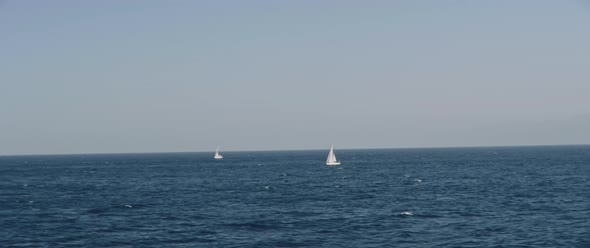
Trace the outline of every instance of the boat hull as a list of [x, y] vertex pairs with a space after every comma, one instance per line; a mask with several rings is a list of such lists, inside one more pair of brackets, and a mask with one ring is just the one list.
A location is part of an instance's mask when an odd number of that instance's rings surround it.
[[334, 166], [342, 164], [339, 162], [327, 162], [326, 165], [330, 166]]

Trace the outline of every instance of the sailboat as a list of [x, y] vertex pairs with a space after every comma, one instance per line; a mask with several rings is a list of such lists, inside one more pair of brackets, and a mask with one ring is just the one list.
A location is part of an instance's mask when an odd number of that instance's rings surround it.
[[217, 146], [217, 148], [215, 152], [214, 159], [219, 160], [223, 159], [223, 157], [220, 153], [219, 155], [219, 146]]
[[338, 161], [337, 160], [333, 150], [333, 145], [332, 145], [326, 161], [326, 165], [332, 166], [336, 165], [340, 165], [341, 163]]

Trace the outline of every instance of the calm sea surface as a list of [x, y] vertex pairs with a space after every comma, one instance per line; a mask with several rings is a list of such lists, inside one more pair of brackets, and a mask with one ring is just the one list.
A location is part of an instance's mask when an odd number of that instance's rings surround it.
[[15, 156], [0, 156], [0, 247], [374, 247], [590, 247], [590, 146], [351, 150], [335, 150], [342, 166], [328, 167], [324, 163], [328, 151], [240, 152], [225, 152], [223, 161], [214, 161], [211, 153], [129, 154], [106, 155]]

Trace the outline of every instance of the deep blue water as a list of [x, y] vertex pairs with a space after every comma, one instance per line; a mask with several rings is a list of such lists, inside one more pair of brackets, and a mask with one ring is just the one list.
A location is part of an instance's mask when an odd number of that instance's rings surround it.
[[211, 153], [136, 154], [36, 156], [0, 156], [0, 247], [321, 247], [590, 247], [590, 146], [558, 146], [550, 147], [458, 148], [420, 149], [335, 150], [343, 165], [331, 168], [323, 164], [328, 151], [242, 152], [225, 152], [223, 161], [214, 161]]

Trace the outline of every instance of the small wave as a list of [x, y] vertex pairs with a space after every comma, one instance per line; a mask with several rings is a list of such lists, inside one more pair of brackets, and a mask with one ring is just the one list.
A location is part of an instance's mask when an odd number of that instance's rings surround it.
[[264, 186], [263, 188], [266, 190], [271, 190], [276, 189], [276, 187], [270, 186]]
[[230, 223], [225, 225], [228, 226], [236, 228], [243, 228], [251, 230], [269, 230], [276, 229], [280, 227], [279, 225], [274, 223], [270, 223], [269, 221], [252, 221], [248, 222], [236, 223]]
[[431, 214], [425, 213], [420, 213], [420, 215], [417, 215], [421, 218], [441, 218], [446, 216], [443, 215]]
[[133, 208], [133, 209], [142, 207], [142, 204], [126, 204], [122, 205], [115, 205], [102, 207], [92, 208], [85, 211], [84, 213], [89, 214], [100, 214], [112, 211], [119, 211], [116, 209], [129, 209]]
[[356, 194], [350, 199], [355, 200], [372, 199], [377, 197], [373, 194], [365, 193], [366, 194], [360, 193], [362, 194]]
[[289, 238], [289, 239], [272, 240], [259, 242], [255, 244], [255, 246], [268, 247], [314, 247], [321, 246], [322, 242], [315, 240], [297, 240]]
[[107, 212], [110, 208], [108, 207], [104, 207], [102, 208], [94, 208], [86, 210], [85, 213], [90, 214], [98, 214]]
[[168, 239], [162, 240], [159, 242], [170, 244], [178, 244], [193, 243], [197, 242], [202, 243], [209, 243], [214, 242], [217, 240], [216, 239], [197, 237], [186, 237], [188, 238], [172, 239]]

